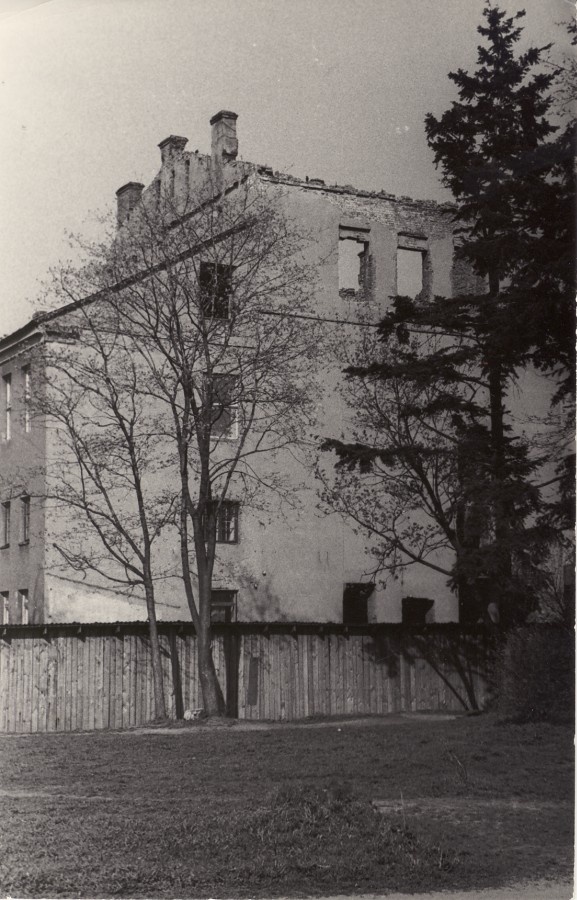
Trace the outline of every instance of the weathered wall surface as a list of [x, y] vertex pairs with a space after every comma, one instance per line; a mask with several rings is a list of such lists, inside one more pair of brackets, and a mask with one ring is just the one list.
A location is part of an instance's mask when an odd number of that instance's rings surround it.
[[[41, 498], [44, 492], [45, 424], [29, 406], [26, 414], [24, 371], [28, 366], [31, 389], [42, 392], [42, 369], [36, 366], [33, 350], [36, 337], [13, 346], [9, 344], [0, 352], [0, 390], [1, 394], [0, 453], [0, 503], [10, 503], [10, 528], [9, 543], [4, 543], [3, 512], [0, 521], [0, 590], [9, 594], [9, 619], [18, 622], [22, 613], [20, 591], [28, 591], [28, 619], [32, 622], [42, 622], [44, 615], [44, 534], [45, 528], [44, 505]], [[11, 376], [10, 436], [7, 435], [7, 415], [4, 376]], [[29, 535], [23, 533], [22, 496], [30, 497]]]

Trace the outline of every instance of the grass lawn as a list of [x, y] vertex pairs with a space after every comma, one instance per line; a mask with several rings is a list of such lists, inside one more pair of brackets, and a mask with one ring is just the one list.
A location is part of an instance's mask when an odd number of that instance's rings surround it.
[[[412, 721], [396, 724], [330, 725], [320, 728], [277, 727], [267, 731], [241, 732], [232, 727], [179, 733], [0, 736], [0, 895], [55, 897], [234, 897], [426, 890], [494, 886], [523, 878], [569, 877], [572, 870], [573, 729], [561, 726], [500, 724], [488, 716], [434, 722]], [[370, 804], [373, 799], [395, 801], [383, 816]]]

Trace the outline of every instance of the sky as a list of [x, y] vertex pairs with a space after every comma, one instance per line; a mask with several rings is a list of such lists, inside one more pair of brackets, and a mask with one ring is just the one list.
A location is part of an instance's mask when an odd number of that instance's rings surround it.
[[[446, 73], [457, 68], [474, 69], [483, 0], [41, 0], [0, 0], [0, 336], [24, 325], [41, 305], [41, 285], [51, 267], [70, 257], [69, 233], [97, 235], [95, 213], [114, 213], [116, 189], [128, 181], [151, 182], [160, 164], [159, 142], [172, 133], [189, 137], [187, 149], [210, 153], [210, 117], [223, 107], [238, 113], [239, 157], [297, 175], [420, 198], [451, 199], [440, 183], [425, 137], [423, 121], [427, 111], [440, 116], [457, 94]], [[565, 31], [555, 24], [574, 15], [574, 4], [568, 0], [501, 0], [508, 14], [526, 8], [524, 45], [558, 42], [559, 52], [569, 52]]]

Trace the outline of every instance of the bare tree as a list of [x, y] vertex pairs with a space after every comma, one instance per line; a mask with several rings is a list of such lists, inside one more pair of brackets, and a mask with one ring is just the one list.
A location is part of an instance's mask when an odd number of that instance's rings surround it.
[[86, 578], [89, 572], [123, 592], [144, 591], [150, 635], [156, 718], [167, 717], [156, 611], [155, 586], [162, 574], [155, 564], [155, 546], [174, 514], [175, 494], [163, 486], [155, 420], [137, 390], [140, 375], [136, 358], [130, 355], [124, 336], [95, 328], [86, 308], [78, 309], [72, 319], [52, 331], [42, 348], [45, 378], [42, 392], [35, 399], [36, 410], [44, 415], [54, 448], [55, 466], [47, 466], [45, 500], [55, 526], [52, 545], [65, 567]]
[[[181, 575], [198, 643], [199, 676], [206, 714], [221, 714], [225, 706], [211, 651], [211, 596], [218, 535], [242, 505], [256, 504], [262, 492], [286, 489], [279, 454], [294, 451], [302, 442], [312, 410], [314, 371], [319, 348], [318, 326], [308, 311], [315, 276], [305, 258], [306, 240], [288, 219], [279, 190], [248, 172], [226, 192], [210, 182], [177, 207], [170, 197], [146, 198], [110, 246], [93, 250], [91, 264], [80, 273], [60, 272], [60, 286], [70, 301], [71, 327], [82, 335], [74, 350], [87, 349], [82, 377], [75, 378], [61, 364], [56, 406], [57, 418], [77, 421], [95, 357], [98, 387], [94, 402], [103, 404], [103, 416], [115, 418], [122, 449], [108, 457], [115, 470], [106, 473], [116, 483], [126, 478], [125, 487], [136, 498], [142, 537], [148, 547], [173, 513], [180, 555]], [[124, 514], [115, 507], [115, 517], [86, 516], [108, 554], [131, 571], [135, 549], [128, 536]], [[95, 420], [85, 411], [79, 431], [91, 435], [88, 447], [83, 440], [73, 442], [73, 464], [84, 476], [95, 445], [103, 451], [99, 461], [106, 463], [105, 443], [93, 436]], [[90, 487], [109, 510], [105, 478], [90, 476]], [[148, 500], [145, 491], [151, 472], [162, 476], [162, 490]], [[128, 403], [119, 419], [115, 405], [119, 392]], [[103, 520], [116, 536], [103, 535], [98, 527]], [[80, 494], [85, 513], [93, 507]], [[75, 552], [63, 551], [74, 564]], [[152, 582], [164, 573], [151, 573]]]

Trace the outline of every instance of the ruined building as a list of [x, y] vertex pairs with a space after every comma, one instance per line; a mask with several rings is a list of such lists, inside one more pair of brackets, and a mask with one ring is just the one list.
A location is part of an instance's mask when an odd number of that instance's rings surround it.
[[[211, 179], [221, 191], [231, 190], [249, 170], [264, 190], [281, 190], [287, 214], [313, 236], [317, 278], [310, 306], [336, 340], [353, 340], [356, 320], [377, 322], [395, 294], [454, 295], [472, 287], [471, 275], [454, 258], [453, 226], [450, 206], [325, 183], [317, 178], [301, 179], [239, 161], [235, 113], [222, 111], [212, 118], [211, 156], [187, 151], [187, 138], [172, 135], [160, 143], [160, 170], [148, 187], [131, 181], [116, 191], [119, 232], [144, 203], [150, 208], [162, 196], [169, 197], [176, 209]], [[371, 577], [370, 541], [341, 517], [323, 510], [315, 477], [288, 454], [282, 460], [283, 473], [293, 478], [300, 502], [294, 508], [270, 506], [266, 516], [233, 502], [222, 511], [217, 531], [217, 563], [214, 580], [214, 617], [241, 621], [394, 622], [412, 614], [406, 598], [428, 598], [427, 621], [448, 621], [457, 619], [457, 601], [446, 585], [446, 576], [416, 566], [406, 569], [400, 578], [384, 585]], [[137, 591], [117, 591], [87, 574], [67, 570], [53, 550], [56, 511], [44, 499], [46, 474], [58, 465], [58, 444], [50, 424], [31, 415], [33, 393], [44, 388], [40, 350], [57, 336], [72, 308], [67, 306], [35, 315], [29, 323], [0, 341], [1, 408], [0, 475], [0, 621], [5, 622], [85, 622], [146, 619], [145, 604]], [[347, 412], [337, 390], [341, 368], [328, 358], [320, 367], [321, 394], [317, 403], [314, 433], [333, 437], [346, 431]], [[175, 565], [174, 576], [158, 589], [159, 619], [189, 619]]]

